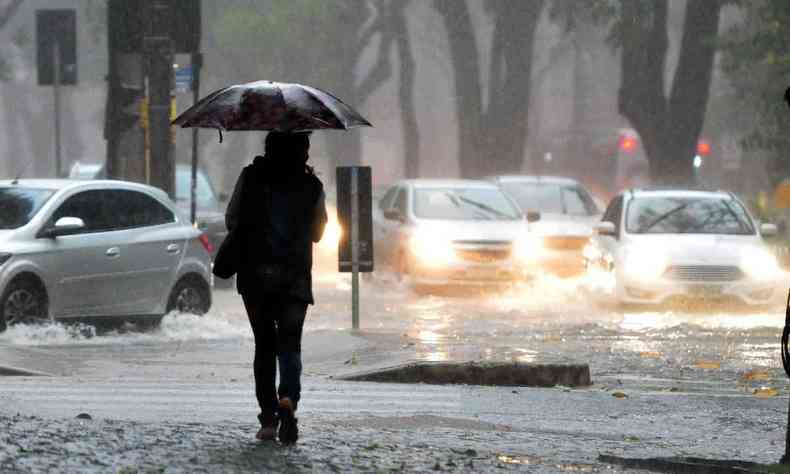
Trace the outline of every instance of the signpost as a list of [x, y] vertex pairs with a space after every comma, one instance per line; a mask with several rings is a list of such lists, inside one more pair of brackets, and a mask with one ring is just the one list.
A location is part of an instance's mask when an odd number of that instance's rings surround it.
[[339, 244], [339, 272], [352, 272], [352, 329], [359, 329], [359, 272], [373, 272], [372, 194], [371, 167], [351, 166], [349, 167], [338, 167], [336, 172], [337, 194], [337, 206], [338, 220], [342, 230], [342, 234]]
[[73, 85], [77, 83], [76, 34], [76, 13], [74, 9], [59, 9], [57, 10], [37, 10], [36, 16], [37, 73], [39, 85], [52, 85], [54, 96], [54, 134], [55, 176], [59, 178], [62, 174], [61, 156], [60, 91], [60, 85]]

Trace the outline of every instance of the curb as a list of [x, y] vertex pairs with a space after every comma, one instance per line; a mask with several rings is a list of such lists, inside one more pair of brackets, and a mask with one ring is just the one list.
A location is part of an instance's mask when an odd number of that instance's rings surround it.
[[51, 376], [51, 374], [24, 369], [7, 366], [0, 366], [0, 376]]
[[574, 387], [592, 386], [588, 364], [532, 364], [510, 363], [452, 363], [418, 362], [360, 373], [333, 377], [338, 380], [401, 383], [456, 384], [502, 386], [519, 386], [552, 387], [558, 385]]
[[625, 458], [609, 455], [599, 455], [598, 461], [603, 463], [621, 466], [630, 469], [640, 469], [658, 472], [685, 474], [739, 474], [750, 473], [754, 474], [761, 473], [769, 474], [777, 471], [773, 470], [767, 465], [750, 462], [731, 460], [717, 460], [687, 457], [661, 458]]

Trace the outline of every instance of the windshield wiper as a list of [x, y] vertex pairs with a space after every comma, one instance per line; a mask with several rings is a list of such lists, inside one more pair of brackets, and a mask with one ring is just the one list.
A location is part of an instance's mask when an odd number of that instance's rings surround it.
[[663, 221], [669, 217], [686, 208], [691, 204], [698, 201], [690, 201], [676, 207], [665, 213], [659, 216], [652, 221], [645, 225], [639, 227], [636, 231], [636, 233], [645, 233], [656, 225]]
[[458, 196], [458, 200], [471, 205], [495, 215], [508, 220], [513, 219], [513, 216], [509, 215], [482, 203], [466, 198], [462, 196]]

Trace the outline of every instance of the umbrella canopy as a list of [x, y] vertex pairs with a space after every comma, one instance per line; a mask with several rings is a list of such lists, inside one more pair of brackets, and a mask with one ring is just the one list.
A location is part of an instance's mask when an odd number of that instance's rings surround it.
[[253, 130], [295, 132], [328, 129], [347, 129], [363, 126], [372, 126], [369, 122], [353, 109], [330, 93], [302, 84], [265, 81], [258, 81], [223, 88], [208, 95], [177, 117], [171, 124], [185, 127], [215, 128], [221, 131], [249, 131]]

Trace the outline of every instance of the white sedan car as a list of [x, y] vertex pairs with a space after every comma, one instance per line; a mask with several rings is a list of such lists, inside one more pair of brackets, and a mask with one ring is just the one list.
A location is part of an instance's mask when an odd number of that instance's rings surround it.
[[408, 276], [416, 288], [451, 285], [505, 285], [524, 279], [525, 268], [536, 259], [539, 242], [528, 232], [527, 224], [516, 205], [495, 185], [487, 181], [418, 179], [401, 181], [388, 190], [374, 209], [374, 226], [376, 262], [394, 269], [399, 274]]
[[576, 180], [560, 177], [516, 175], [505, 175], [491, 178], [518, 204], [524, 214], [539, 213], [539, 221], [530, 226], [530, 230], [541, 239], [542, 246], [537, 264], [536, 272], [547, 272], [560, 276], [576, 276], [584, 272], [582, 250], [589, 240], [594, 226], [600, 218], [600, 211], [591, 194]]
[[763, 237], [776, 234], [776, 227], [771, 224], [757, 225], [743, 204], [732, 193], [674, 190], [652, 191], [630, 190], [619, 195], [612, 200], [584, 253], [589, 280], [598, 292], [612, 297], [620, 304], [659, 304], [691, 300], [731, 302], [736, 301], [752, 305], [770, 304], [780, 272], [776, 260], [763, 241]]

